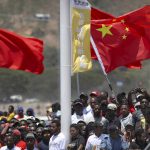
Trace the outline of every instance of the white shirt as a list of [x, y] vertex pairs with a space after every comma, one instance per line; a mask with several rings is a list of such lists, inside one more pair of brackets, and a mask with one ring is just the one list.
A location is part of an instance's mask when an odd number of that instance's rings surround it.
[[121, 128], [122, 133], [126, 132], [125, 131], [125, 126], [128, 124], [133, 124], [133, 118], [131, 113], [130, 112], [128, 116], [124, 118], [121, 116], [120, 115]]
[[65, 150], [66, 143], [64, 135], [61, 133], [57, 134], [59, 135], [54, 135], [50, 138], [49, 145], [49, 150]]
[[71, 116], [71, 123], [74, 124], [75, 123], [76, 124], [80, 121], [85, 121], [85, 119], [86, 115], [84, 114], [81, 116], [80, 116], [75, 113]]
[[98, 138], [95, 134], [93, 135], [91, 135], [88, 139], [86, 145], [85, 150], [94, 150], [92, 149], [96, 150], [100, 150], [101, 141], [106, 137], [107, 137], [109, 136], [105, 134], [101, 134]]
[[[8, 146], [4, 146], [0, 148], [0, 150], [7, 150], [11, 150], [6, 147]], [[15, 148], [10, 149], [12, 150], [20, 150], [22, 149], [16, 146], [13, 147]]]

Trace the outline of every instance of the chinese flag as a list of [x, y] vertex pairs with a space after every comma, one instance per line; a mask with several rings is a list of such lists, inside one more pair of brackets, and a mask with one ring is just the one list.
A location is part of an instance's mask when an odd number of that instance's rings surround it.
[[44, 69], [43, 62], [43, 54], [42, 56], [43, 48], [43, 42], [40, 40], [36, 38], [29, 38], [21, 36], [15, 33], [4, 29], [0, 29], [0, 67], [5, 68], [13, 69], [17, 70], [21, 70], [38, 74], [42, 73], [43, 69]]
[[[95, 20], [95, 18], [91, 19], [91, 34], [98, 50], [106, 71], [107, 73], [113, 70], [118, 67], [122, 66], [126, 66], [130, 68], [134, 68], [142, 66], [141, 65], [141, 61], [150, 58], [150, 6], [145, 6], [145, 7], [116, 18], [114, 17], [105, 19], [101, 19], [101, 18]], [[92, 58], [96, 58], [95, 54], [92, 49]]]

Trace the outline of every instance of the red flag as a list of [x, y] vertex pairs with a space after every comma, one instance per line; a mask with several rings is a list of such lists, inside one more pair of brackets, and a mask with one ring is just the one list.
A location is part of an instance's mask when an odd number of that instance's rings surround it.
[[21, 36], [13, 32], [5, 30], [6, 29], [0, 29], [0, 67], [18, 70], [22, 70], [33, 73], [38, 74], [42, 73], [42, 72], [44, 68], [42, 61], [43, 63], [43, 54], [42, 56], [43, 48], [43, 42], [40, 40], [36, 38], [29, 38]]
[[[140, 61], [150, 58], [150, 6], [145, 6], [145, 7], [116, 18], [104, 19], [99, 18], [99, 20], [91, 20], [91, 34], [98, 50], [105, 68], [105, 70], [107, 73], [113, 70], [118, 67], [122, 66], [126, 66], [131, 68], [140, 67], [141, 65]], [[92, 51], [92, 58], [95, 58], [95, 55]]]

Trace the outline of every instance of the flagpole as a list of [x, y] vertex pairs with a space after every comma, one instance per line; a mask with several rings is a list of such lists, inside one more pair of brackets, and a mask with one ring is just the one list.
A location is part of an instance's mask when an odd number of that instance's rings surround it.
[[69, 130], [70, 131], [71, 115], [71, 45], [70, 38], [71, 40], [70, 33], [70, 0], [60, 0], [60, 95], [61, 113], [61, 131], [64, 135], [66, 139], [66, 144], [70, 143], [69, 142], [70, 136]]
[[77, 88], [77, 93], [79, 97], [80, 95], [80, 84], [79, 77], [79, 73], [77, 73], [76, 76]]
[[115, 92], [114, 92], [111, 84], [109, 80], [106, 72], [104, 66], [100, 55], [94, 41], [91, 35], [90, 37], [90, 41], [92, 45], [96, 55], [98, 59], [100, 65], [102, 69], [104, 76], [105, 77], [109, 87], [112, 93], [112, 94], [118, 104], [116, 97]]

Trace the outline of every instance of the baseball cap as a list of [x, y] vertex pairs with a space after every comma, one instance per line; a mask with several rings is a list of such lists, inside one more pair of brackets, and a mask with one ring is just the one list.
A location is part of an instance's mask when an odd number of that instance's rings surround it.
[[80, 99], [76, 99], [73, 103], [74, 105], [78, 105], [78, 104], [83, 106], [83, 104], [81, 100]]
[[100, 96], [100, 91], [96, 90], [97, 91], [92, 91], [90, 94], [91, 98], [93, 96], [97, 96], [95, 97]]
[[136, 95], [136, 98], [137, 100], [141, 100], [146, 97], [144, 95], [140, 93], [141, 94]]
[[24, 111], [23, 107], [19, 106], [17, 109], [18, 113], [20, 111]]
[[84, 98], [88, 99], [88, 95], [83, 92], [82, 92], [79, 97], [80, 97], [80, 99]]
[[116, 110], [117, 109], [117, 105], [113, 103], [111, 103], [107, 105], [107, 109], [112, 110]]

